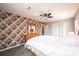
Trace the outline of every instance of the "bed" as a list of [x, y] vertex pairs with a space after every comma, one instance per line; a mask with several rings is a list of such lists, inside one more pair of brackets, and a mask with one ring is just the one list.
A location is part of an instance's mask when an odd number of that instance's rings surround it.
[[79, 56], [79, 36], [73, 35], [75, 36], [71, 36], [59, 37], [52, 36], [44, 35], [39, 35], [41, 36], [37, 36], [29, 39], [25, 44], [25, 48], [26, 48], [31, 52], [38, 56]]

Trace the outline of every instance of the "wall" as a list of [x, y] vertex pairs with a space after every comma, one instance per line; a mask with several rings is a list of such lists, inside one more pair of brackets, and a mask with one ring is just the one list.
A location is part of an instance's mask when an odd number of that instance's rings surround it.
[[12, 14], [14, 13], [5, 12], [1, 10], [0, 11], [0, 51], [5, 50], [7, 49], [21, 44], [24, 43], [23, 38], [24, 34], [27, 34], [28, 30], [27, 28], [28, 28], [30, 24], [34, 24], [34, 25], [36, 29], [35, 28], [36, 32], [38, 32], [41, 36], [42, 34], [42, 26], [44, 26], [44, 23], [42, 23], [38, 21], [33, 20], [26, 17], [23, 17], [18, 15]]
[[69, 34], [69, 32], [74, 32], [74, 19], [68, 19], [70, 20], [66, 20], [54, 22], [46, 25], [46, 26], [44, 27], [48, 29], [45, 29], [45, 33], [43, 34], [47, 35], [58, 36], [64, 36]]
[[79, 10], [78, 10], [74, 19], [75, 19], [75, 33], [79, 35], [78, 31], [79, 33]]

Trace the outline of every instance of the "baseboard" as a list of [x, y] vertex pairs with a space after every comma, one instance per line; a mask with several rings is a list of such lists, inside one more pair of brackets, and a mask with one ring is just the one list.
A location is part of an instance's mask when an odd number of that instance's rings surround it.
[[18, 44], [18, 45], [7, 48], [0, 50], [0, 52], [1, 52], [14, 48], [25, 44], [23, 42], [22, 44]]

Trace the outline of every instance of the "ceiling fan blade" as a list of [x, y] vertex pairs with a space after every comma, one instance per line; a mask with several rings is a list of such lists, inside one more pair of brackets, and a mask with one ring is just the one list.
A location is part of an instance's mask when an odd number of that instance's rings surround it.
[[46, 15], [50, 16], [52, 14], [50, 13]]
[[49, 16], [46, 18], [53, 18], [53, 16]]
[[40, 16], [43, 16], [41, 13]]
[[38, 18], [42, 19], [45, 17], [41, 16]]

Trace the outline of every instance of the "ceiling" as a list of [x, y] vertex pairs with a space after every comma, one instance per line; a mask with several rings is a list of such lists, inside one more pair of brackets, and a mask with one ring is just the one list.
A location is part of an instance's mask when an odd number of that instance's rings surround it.
[[[0, 9], [5, 11], [20, 15], [21, 16], [27, 17], [37, 20], [44, 22], [50, 22], [62, 20], [68, 19], [74, 17], [79, 7], [79, 4], [77, 3], [0, 3]], [[40, 13], [42, 12], [46, 13], [44, 12], [48, 12], [49, 11], [52, 13], [53, 17], [54, 18], [50, 18], [46, 20], [44, 19], [40, 19], [39, 16]]]

